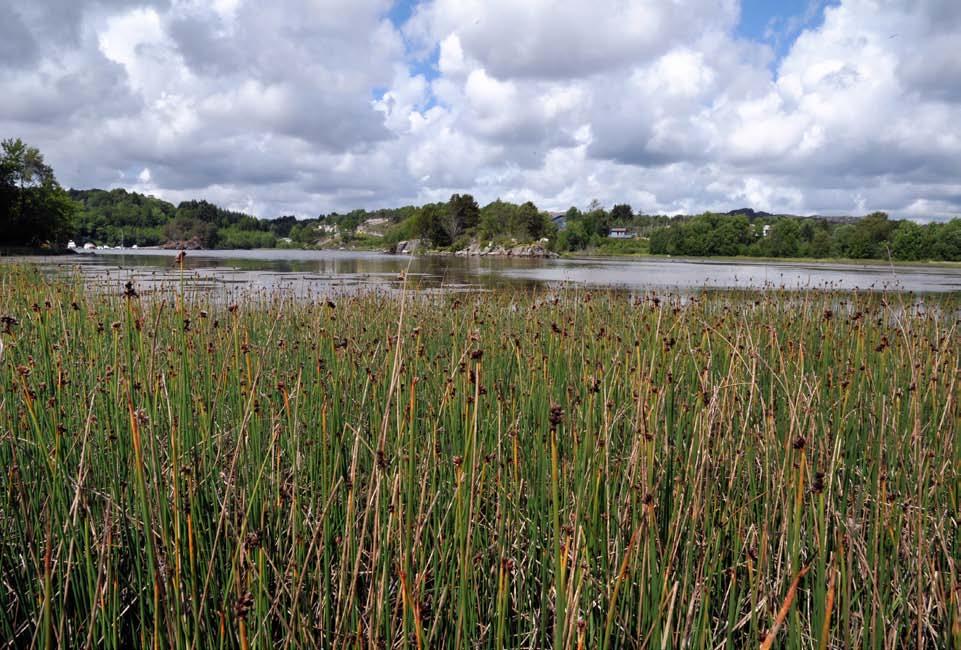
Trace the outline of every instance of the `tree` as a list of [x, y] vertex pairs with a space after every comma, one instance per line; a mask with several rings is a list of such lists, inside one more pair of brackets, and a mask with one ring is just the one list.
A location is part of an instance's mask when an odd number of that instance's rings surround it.
[[864, 217], [854, 224], [848, 224], [838, 227], [834, 234], [836, 252], [839, 256], [857, 259], [874, 259], [887, 257], [889, 240], [898, 223], [889, 221], [886, 212], [875, 212]]
[[865, 216], [857, 223], [858, 236], [865, 248], [865, 252], [860, 256], [870, 258], [884, 258], [888, 256], [889, 252], [888, 242], [898, 223], [889, 220], [887, 214], [883, 212], [875, 212]]
[[178, 216], [164, 226], [164, 235], [167, 240], [173, 242], [186, 242], [195, 238], [203, 248], [213, 248], [217, 242], [217, 229], [215, 225], [193, 217], [185, 216]]
[[272, 220], [270, 223], [270, 231], [278, 237], [290, 237], [293, 239], [291, 232], [298, 223], [298, 221], [296, 217], [292, 215], [287, 215]]
[[588, 211], [581, 216], [586, 230], [591, 237], [607, 237], [610, 230], [610, 216], [603, 208], [598, 200], [594, 199], [589, 206]]
[[3, 142], [3, 154], [0, 158], [0, 215], [6, 224], [9, 219], [11, 219], [14, 207], [18, 201], [17, 166], [16, 158], [8, 153], [8, 141]]
[[517, 220], [519, 228], [527, 238], [534, 240], [541, 238], [545, 232], [547, 228], [546, 220], [543, 214], [538, 211], [536, 207], [532, 202], [528, 201], [519, 207], [517, 214]]
[[449, 246], [452, 242], [444, 223], [448, 215], [446, 204], [435, 203], [422, 206], [414, 216], [414, 230], [419, 237], [429, 242], [432, 246], [437, 247]]
[[817, 258], [822, 258], [830, 256], [831, 252], [831, 236], [829, 228], [825, 224], [815, 230], [814, 234], [809, 246], [809, 256]]
[[925, 228], [928, 232], [926, 248], [930, 251], [929, 256], [934, 259], [953, 261], [961, 261], [961, 219], [954, 219], [946, 223], [930, 223]]
[[762, 242], [762, 250], [766, 256], [777, 257], [798, 257], [801, 238], [801, 229], [796, 219], [785, 218], [779, 220], [773, 224], [768, 235]]
[[588, 246], [591, 238], [591, 234], [587, 232], [584, 222], [581, 220], [573, 220], [568, 222], [566, 227], [558, 233], [557, 249], [564, 251], [582, 250]]
[[57, 181], [51, 167], [47, 165], [38, 149], [28, 146], [19, 139], [8, 139], [1, 142], [0, 171], [0, 241], [14, 245], [37, 246], [63, 246], [70, 236], [78, 207], [61, 187]]
[[673, 238], [674, 230], [669, 227], [655, 229], [650, 235], [649, 240], [650, 251], [652, 254], [669, 255], [675, 254], [673, 247]]
[[302, 245], [313, 244], [318, 238], [318, 232], [313, 222], [308, 223], [297, 223], [291, 227], [287, 235], [294, 242]]
[[931, 253], [925, 248], [925, 228], [909, 220], [905, 220], [900, 223], [893, 233], [891, 245], [893, 258], [900, 260], [920, 260]]
[[634, 213], [632, 207], [628, 204], [618, 204], [613, 206], [610, 214], [612, 222], [616, 224], [625, 225], [629, 224], [634, 219]]
[[480, 212], [480, 217], [478, 230], [481, 238], [487, 240], [503, 235], [509, 231], [513, 220], [513, 216], [516, 206], [498, 199], [485, 206]]
[[714, 220], [715, 235], [712, 244], [711, 255], [736, 256], [744, 253], [750, 241], [750, 225], [747, 218], [741, 215], [730, 216], [726, 215], [718, 215]]
[[469, 194], [453, 194], [448, 201], [446, 213], [442, 221], [442, 225], [450, 242], [454, 242], [461, 234], [473, 229], [478, 225], [480, 213], [476, 200]]

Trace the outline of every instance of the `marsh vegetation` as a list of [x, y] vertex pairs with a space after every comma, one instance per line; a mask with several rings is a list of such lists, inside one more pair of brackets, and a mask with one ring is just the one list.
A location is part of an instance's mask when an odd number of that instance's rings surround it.
[[678, 297], [578, 291], [487, 292], [467, 295], [370, 293], [311, 301], [264, 293], [231, 304], [170, 292], [140, 296], [136, 285], [95, 294], [73, 279], [49, 281], [28, 268], [0, 268], [0, 392], [0, 637], [7, 647], [652, 647], [957, 647], [961, 640], [959, 501], [961, 494], [958, 298], [827, 291], [714, 292]]

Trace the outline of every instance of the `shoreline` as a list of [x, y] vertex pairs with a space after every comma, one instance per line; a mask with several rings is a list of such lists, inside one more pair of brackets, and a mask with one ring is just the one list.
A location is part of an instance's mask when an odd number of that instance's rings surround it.
[[961, 269], [961, 261], [937, 260], [886, 260], [878, 259], [783, 257], [723, 256], [706, 256], [702, 257], [661, 255], [657, 254], [615, 255], [596, 254], [569, 252], [560, 255], [560, 259], [641, 261], [679, 261], [695, 263], [744, 263], [767, 264], [778, 263], [859, 266], [890, 267], [925, 267]]
[[64, 256], [78, 254], [77, 251], [66, 248], [49, 249], [41, 248], [12, 246], [13, 247], [0, 247], [0, 257], [23, 257], [46, 256]]
[[[612, 254], [592, 253], [580, 251], [560, 253], [555, 256], [501, 254], [494, 252], [477, 255], [465, 254], [459, 251], [425, 250], [414, 253], [388, 253], [382, 249], [365, 247], [314, 248], [305, 247], [276, 247], [272, 248], [232, 249], [211, 248], [207, 249], [188, 249], [188, 253], [201, 254], [212, 252], [247, 251], [279, 251], [288, 250], [324, 252], [328, 251], [372, 253], [394, 256], [447, 257], [510, 259], [550, 259], [596, 261], [606, 260], [619, 261], [669, 261], [693, 263], [782, 264], [796, 265], [801, 264], [846, 266], [857, 267], [906, 267], [952, 269], [961, 270], [961, 261], [939, 260], [895, 260], [839, 258], [780, 257], [728, 256], [677, 256], [653, 254]], [[24, 247], [0, 247], [0, 257], [30, 257], [133, 253], [142, 252], [174, 254], [181, 249], [151, 246], [147, 247], [83, 251], [71, 249], [51, 249]]]

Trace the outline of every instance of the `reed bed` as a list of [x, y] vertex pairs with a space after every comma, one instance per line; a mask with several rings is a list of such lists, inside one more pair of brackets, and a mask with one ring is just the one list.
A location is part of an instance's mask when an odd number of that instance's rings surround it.
[[961, 485], [958, 296], [932, 297], [814, 291], [716, 292], [677, 298], [574, 291], [445, 295], [371, 294], [296, 301], [275, 294], [231, 304], [171, 292], [142, 298], [133, 286], [93, 295], [78, 280], [46, 280], [27, 268], [0, 269], [0, 647], [653, 648], [846, 648], [961, 647], [959, 504]]

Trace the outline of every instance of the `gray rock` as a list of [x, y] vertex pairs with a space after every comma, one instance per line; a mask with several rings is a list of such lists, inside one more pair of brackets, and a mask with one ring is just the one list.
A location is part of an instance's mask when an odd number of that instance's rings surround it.
[[393, 246], [385, 250], [385, 252], [393, 254], [414, 254], [420, 247], [420, 239], [413, 239], [411, 240], [406, 240], [398, 242]]
[[477, 243], [473, 243], [469, 246], [461, 250], [455, 252], [455, 255], [464, 257], [481, 256], [496, 256], [511, 257], [534, 258], [557, 258], [557, 254], [549, 250], [539, 243], [517, 245], [507, 248], [490, 244], [483, 248]]

